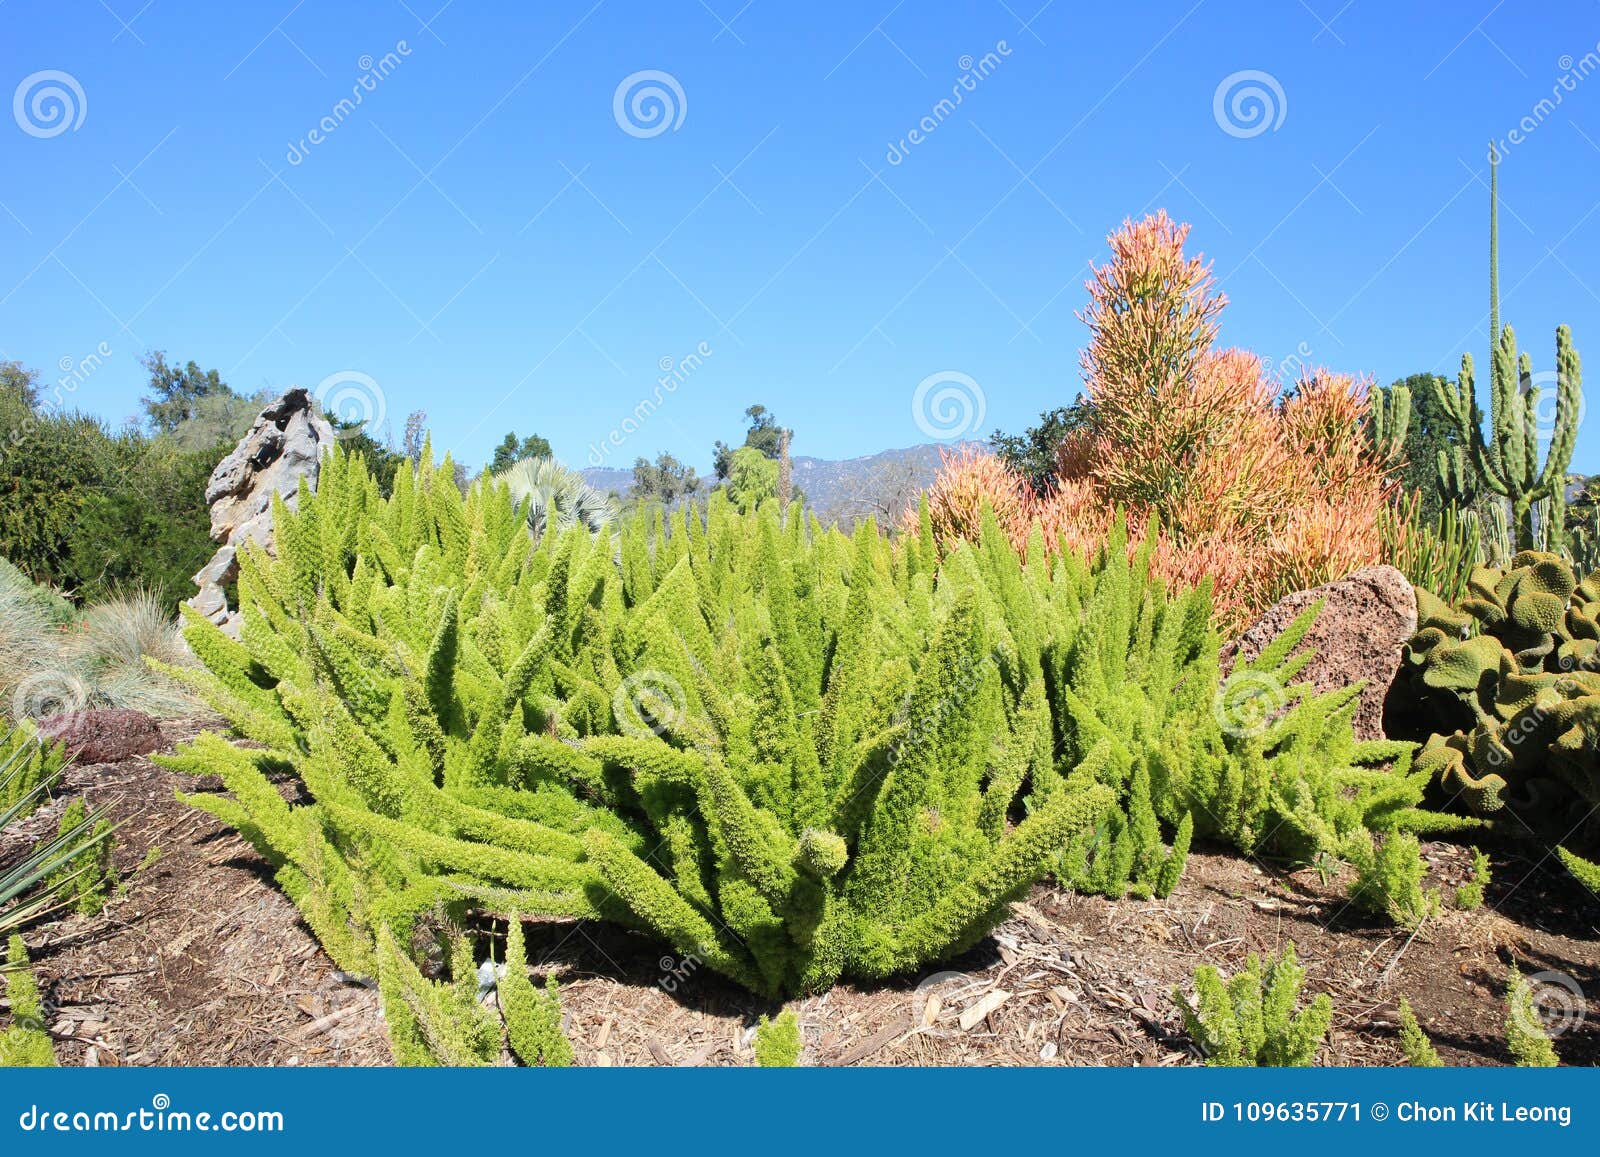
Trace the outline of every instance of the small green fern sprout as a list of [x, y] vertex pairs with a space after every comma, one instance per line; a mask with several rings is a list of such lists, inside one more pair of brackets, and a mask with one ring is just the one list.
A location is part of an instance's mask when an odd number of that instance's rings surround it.
[[1592, 862], [1579, 857], [1565, 848], [1557, 848], [1557, 855], [1572, 876], [1592, 892], [1600, 896], [1600, 863]]
[[91, 813], [82, 797], [72, 800], [61, 815], [56, 843], [64, 845], [81, 844], [81, 849], [46, 878], [44, 887], [54, 894], [58, 902], [88, 916], [98, 915], [105, 906], [115, 879], [112, 863], [112, 825], [97, 812]]
[[1305, 1008], [1296, 1011], [1305, 975], [1290, 942], [1280, 957], [1264, 965], [1258, 955], [1250, 953], [1245, 970], [1225, 983], [1215, 966], [1203, 965], [1195, 973], [1196, 1000], [1192, 1005], [1180, 989], [1173, 992], [1192, 1040], [1204, 1051], [1207, 1065], [1219, 1067], [1309, 1067], [1332, 1022], [1332, 1000], [1326, 993], [1320, 994]]
[[1478, 849], [1474, 849], [1471, 878], [1469, 882], [1457, 888], [1455, 894], [1456, 904], [1460, 909], [1470, 911], [1482, 906], [1485, 896], [1485, 890], [1491, 879], [1490, 863], [1487, 854]]
[[1399, 1006], [1400, 1043], [1409, 1065], [1413, 1067], [1442, 1067], [1443, 1063], [1419, 1023], [1408, 1001], [1402, 997]]
[[1416, 928], [1431, 914], [1435, 901], [1424, 893], [1421, 884], [1425, 871], [1418, 838], [1407, 832], [1391, 832], [1368, 839], [1364, 834], [1355, 837], [1350, 858], [1358, 871], [1350, 891], [1351, 898], [1358, 906], [1377, 915], [1386, 916], [1404, 928]]
[[512, 1050], [527, 1066], [568, 1067], [573, 1063], [573, 1050], [561, 1027], [562, 1011], [555, 977], [548, 977], [543, 991], [535, 987], [528, 976], [526, 953], [521, 918], [513, 913], [509, 920], [504, 977], [500, 978], [497, 988]]
[[7, 997], [11, 1012], [11, 1026], [0, 1034], [0, 1067], [53, 1067], [55, 1063], [51, 1040], [44, 1026], [44, 1011], [38, 988], [31, 971], [25, 945], [20, 935], [12, 935], [9, 941], [4, 970]]
[[796, 1014], [791, 1010], [784, 1010], [773, 1021], [762, 1015], [755, 1033], [754, 1047], [758, 1067], [796, 1067], [804, 1044]]
[[1506, 1028], [1508, 1049], [1518, 1067], [1557, 1067], [1560, 1062], [1549, 1037], [1545, 1033], [1533, 992], [1526, 979], [1514, 965], [1510, 973], [1507, 992], [1507, 1007]]

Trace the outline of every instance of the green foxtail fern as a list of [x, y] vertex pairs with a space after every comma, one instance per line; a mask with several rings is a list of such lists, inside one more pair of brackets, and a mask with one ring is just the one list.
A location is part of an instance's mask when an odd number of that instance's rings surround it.
[[1333, 1012], [1331, 998], [1324, 992], [1303, 1009], [1297, 1008], [1305, 974], [1290, 942], [1279, 958], [1263, 963], [1258, 954], [1250, 953], [1245, 970], [1225, 982], [1214, 965], [1200, 965], [1195, 974], [1195, 999], [1192, 1004], [1180, 989], [1173, 993], [1190, 1036], [1204, 1054], [1208, 1065], [1222, 1067], [1309, 1067], [1330, 1026]]
[[11, 1020], [10, 1026], [0, 1033], [0, 1067], [52, 1067], [56, 1064], [51, 1039], [45, 1027], [43, 1006], [37, 984], [31, 972], [29, 958], [21, 936], [13, 934], [9, 939], [3, 970], [0, 975], [3, 979]]
[[[187, 676], [258, 750], [203, 735], [168, 763], [222, 777], [229, 794], [190, 797], [255, 841], [336, 962], [385, 981], [409, 1058], [479, 1056], [476, 1029], [455, 1040], [440, 1028], [455, 999], [417, 971], [408, 949], [418, 920], [435, 908], [461, 923], [470, 910], [605, 919], [649, 929], [683, 953], [766, 995], [816, 990], [843, 976], [884, 977], [965, 948], [995, 925], [1073, 833], [1106, 811], [1112, 792], [1056, 767], [1038, 604], [1073, 583], [1068, 572], [1025, 571], [1004, 540], [958, 551], [936, 568], [931, 540], [892, 545], [869, 523], [849, 537], [792, 508], [741, 515], [715, 496], [706, 511], [623, 518], [613, 539], [575, 528], [534, 538], [506, 486], [481, 480], [464, 499], [446, 467], [402, 471], [385, 501], [359, 460], [337, 454], [325, 464], [318, 491], [274, 508], [278, 558], [243, 552], [240, 642], [192, 616], [187, 636], [207, 671]], [[286, 802], [273, 779], [297, 780], [302, 797]]]
[[[1220, 678], [1220, 639], [1211, 628], [1205, 588], [1169, 594], [1149, 574], [1152, 533], [1132, 552], [1119, 526], [1092, 565], [1062, 551], [1043, 627], [1048, 643], [1041, 655], [1056, 733], [1056, 763], [1112, 788], [1117, 802], [1095, 824], [1068, 841], [1057, 872], [1076, 887], [1109, 895], [1166, 896], [1177, 883], [1192, 837], [1222, 840], [1244, 852], [1307, 861], [1323, 856], [1348, 858], [1371, 840], [1370, 832], [1431, 829], [1451, 821], [1419, 810], [1428, 778], [1410, 769], [1411, 743], [1355, 742], [1352, 726], [1359, 686], [1318, 696], [1295, 678], [1311, 655], [1297, 650], [1317, 611], [1313, 608], [1290, 625], [1261, 655]], [[1043, 551], [1030, 550], [1027, 574]]]

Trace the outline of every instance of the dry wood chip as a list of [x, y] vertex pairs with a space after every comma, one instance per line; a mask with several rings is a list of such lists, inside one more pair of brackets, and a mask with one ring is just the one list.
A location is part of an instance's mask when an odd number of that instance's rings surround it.
[[992, 990], [962, 1012], [959, 1018], [959, 1025], [963, 1031], [970, 1031], [974, 1026], [1009, 1000], [1012, 994], [1001, 988]]
[[835, 1059], [831, 1064], [836, 1067], [843, 1067], [855, 1064], [871, 1056], [913, 1028], [911, 1012], [905, 1011], [893, 1021], [861, 1043]]

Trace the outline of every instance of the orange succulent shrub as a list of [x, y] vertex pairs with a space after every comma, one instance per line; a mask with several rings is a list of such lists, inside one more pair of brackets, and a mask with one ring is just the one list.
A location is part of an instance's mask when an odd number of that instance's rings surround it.
[[[955, 452], [941, 451], [941, 469], [926, 494], [935, 540], [941, 552], [961, 538], [976, 540], [982, 509], [986, 503], [994, 510], [997, 520], [1015, 545], [1025, 544], [1034, 501], [1031, 487], [1005, 467], [999, 459], [972, 446], [964, 446]], [[912, 505], [904, 512], [901, 522], [903, 531], [915, 534], [919, 521], [918, 505]]]
[[1090, 406], [1089, 421], [1058, 447], [1055, 486], [1038, 495], [997, 460], [968, 451], [950, 460], [930, 494], [942, 538], [975, 536], [983, 498], [989, 498], [1010, 538], [1021, 547], [1036, 521], [1051, 548], [1092, 551], [1103, 542], [1117, 508], [1127, 510], [1131, 527], [1155, 515], [1161, 530], [1151, 566], [1165, 581], [1186, 587], [1212, 577], [1218, 624], [1233, 630], [1287, 592], [1334, 579], [1381, 558], [1380, 515], [1395, 491], [1390, 469], [1367, 439], [1368, 386], [1351, 376], [1318, 371], [1303, 377], [1284, 398], [1255, 353], [1214, 347], [1225, 301], [1204, 259], [1183, 254], [1188, 229], [1162, 213], [1126, 224], [1109, 238], [1112, 260], [1092, 270], [1089, 305], [1080, 315], [1092, 335], [1081, 361]]

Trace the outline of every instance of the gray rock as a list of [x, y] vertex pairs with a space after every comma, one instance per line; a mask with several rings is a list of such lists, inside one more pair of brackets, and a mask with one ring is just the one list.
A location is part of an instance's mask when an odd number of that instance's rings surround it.
[[205, 492], [211, 520], [211, 537], [222, 546], [210, 561], [193, 577], [200, 591], [189, 604], [231, 633], [237, 630], [237, 615], [227, 607], [224, 589], [237, 575], [237, 548], [247, 542], [274, 554], [271, 512], [273, 495], [281, 496], [289, 509], [295, 506], [302, 476], [314, 491], [323, 455], [331, 449], [335, 438], [331, 425], [318, 414], [307, 390], [296, 386], [262, 410], [249, 431], [213, 471]]

